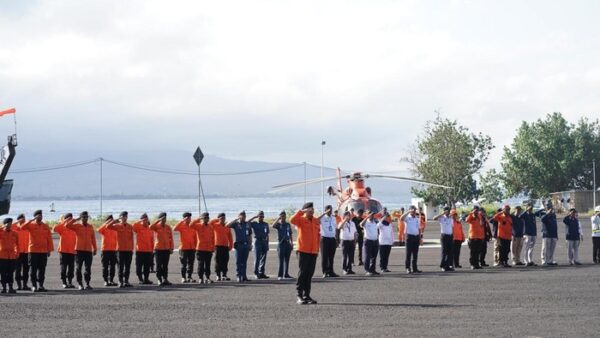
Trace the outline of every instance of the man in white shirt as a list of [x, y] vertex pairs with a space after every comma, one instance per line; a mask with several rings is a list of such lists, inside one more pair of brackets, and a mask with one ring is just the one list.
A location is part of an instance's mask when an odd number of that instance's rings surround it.
[[380, 268], [382, 272], [389, 272], [388, 267], [389, 257], [394, 240], [393, 227], [391, 224], [391, 219], [390, 215], [386, 211], [377, 226], [379, 231], [379, 235], [378, 239], [379, 243], [380, 261]]
[[337, 226], [335, 217], [332, 214], [332, 206], [328, 204], [325, 208], [325, 212], [319, 217], [320, 223], [320, 232], [321, 240], [320, 244], [322, 265], [323, 278], [338, 277], [338, 276], [334, 271], [334, 260], [337, 244], [335, 236], [336, 236], [336, 228]]
[[455, 271], [452, 267], [452, 256], [453, 234], [453, 225], [454, 221], [452, 216], [450, 214], [450, 207], [445, 207], [442, 214], [435, 216], [432, 220], [437, 220], [440, 224], [441, 236], [440, 240], [441, 246], [441, 259], [440, 268], [444, 271]]
[[360, 223], [360, 227], [364, 229], [364, 236], [363, 259], [365, 272], [367, 276], [374, 276], [379, 274], [376, 270], [376, 260], [378, 253], [379, 248], [378, 241], [378, 236], [377, 221], [374, 217], [375, 214], [371, 211], [369, 211], [366, 218]]
[[408, 274], [417, 273], [423, 272], [419, 269], [417, 264], [420, 241], [422, 237], [420, 229], [420, 219], [416, 212], [416, 206], [410, 206], [409, 210], [401, 216], [401, 220], [405, 223], [406, 256], [405, 264], [406, 270]]
[[591, 218], [592, 233], [593, 249], [593, 262], [599, 265], [600, 261], [600, 206], [596, 206], [594, 215]]
[[343, 254], [343, 270], [344, 275], [351, 274], [356, 274], [352, 269], [353, 258], [354, 258], [357, 235], [357, 230], [355, 225], [352, 220], [352, 216], [351, 212], [348, 211], [344, 212], [342, 221], [336, 226], [340, 231], [340, 238], [342, 246]]

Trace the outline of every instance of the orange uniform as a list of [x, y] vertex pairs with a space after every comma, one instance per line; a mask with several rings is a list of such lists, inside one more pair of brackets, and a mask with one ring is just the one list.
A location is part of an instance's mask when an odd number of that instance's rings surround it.
[[464, 232], [463, 229], [462, 224], [459, 220], [455, 219], [453, 225], [453, 240], [455, 241], [459, 241], [464, 242], [465, 238]]
[[320, 234], [320, 220], [316, 217], [309, 218], [305, 216], [303, 212], [300, 210], [290, 218], [290, 223], [295, 225], [298, 231], [297, 240], [297, 251], [299, 252], [311, 254], [318, 254], [319, 250]]
[[401, 221], [402, 212], [401, 214], [399, 211], [394, 211], [392, 214], [392, 216], [398, 219], [398, 238], [399, 242], [405, 242], [405, 223], [402, 219]]
[[149, 228], [157, 234], [156, 239], [154, 247], [155, 250], [174, 250], [174, 245], [172, 231], [171, 227], [167, 224], [162, 225], [158, 222], [154, 222]]
[[117, 232], [114, 230], [110, 230], [108, 227], [109, 222], [105, 222], [98, 230], [98, 231], [102, 236], [101, 251], [117, 251]]
[[206, 251], [210, 252], [214, 251], [215, 247], [215, 234], [213, 224], [209, 221], [206, 225], [198, 221], [194, 221], [189, 225], [196, 231], [197, 240], [196, 251]]
[[146, 225], [144, 221], [140, 220], [140, 221], [134, 223], [132, 227], [136, 235], [136, 252], [153, 252], [154, 248], [154, 233], [150, 227], [150, 225]]
[[499, 239], [510, 240], [512, 239], [512, 217], [503, 213], [500, 213], [494, 216], [494, 220], [498, 223], [498, 237]]
[[133, 252], [133, 228], [130, 224], [126, 223], [122, 224], [123, 223], [118, 223], [107, 226], [107, 229], [113, 230], [117, 232], [117, 251], [129, 252]]
[[480, 215], [476, 216], [472, 213], [467, 216], [466, 221], [469, 225], [469, 239], [477, 239], [484, 240], [485, 238], [485, 234], [484, 227], [482, 223], [482, 220]]
[[179, 250], [195, 250], [197, 242], [196, 232], [191, 226], [191, 221], [189, 225], [186, 220], [182, 220], [175, 226], [173, 230], [179, 232], [180, 236], [180, 241]]
[[20, 227], [20, 223], [14, 223], [11, 228], [11, 230], [17, 233], [19, 240], [19, 253], [27, 253], [28, 251], [29, 239], [29, 232], [21, 229]]
[[215, 246], [219, 246], [228, 247], [232, 251], [233, 245], [233, 238], [232, 233], [230, 228], [223, 224], [217, 219], [209, 221], [213, 225], [214, 237]]
[[66, 226], [69, 221], [64, 221], [59, 223], [54, 227], [53, 231], [60, 236], [58, 247], [58, 252], [68, 254], [75, 254], [76, 238], [76, 232], [70, 229]]
[[51, 229], [47, 224], [43, 222], [37, 223], [35, 219], [27, 222], [20, 226], [21, 229], [29, 232], [28, 253], [51, 253], [54, 249], [54, 245], [52, 240]]
[[13, 260], [17, 259], [19, 252], [19, 237], [17, 233], [11, 229], [11, 230], [0, 229], [0, 259], [6, 259]]
[[66, 224], [66, 228], [73, 230], [76, 235], [76, 239], [75, 251], [90, 252], [97, 252], [97, 247], [94, 228], [91, 224], [84, 225], [81, 223], [72, 223], [70, 222]]

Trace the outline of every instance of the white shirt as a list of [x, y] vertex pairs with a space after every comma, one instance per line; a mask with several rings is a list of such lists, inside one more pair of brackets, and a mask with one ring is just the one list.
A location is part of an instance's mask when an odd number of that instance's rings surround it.
[[592, 237], [600, 237], [600, 216], [597, 216], [595, 215], [591, 217], [592, 231]]
[[453, 218], [450, 216], [442, 215], [438, 220], [440, 224], [441, 234], [448, 235], [452, 235], [453, 233]]
[[351, 241], [355, 240], [355, 235], [357, 232], [354, 222], [350, 221], [346, 222], [344, 222], [340, 233], [340, 239], [343, 241]]
[[363, 226], [364, 227], [365, 235], [365, 239], [370, 240], [378, 240], [377, 222], [375, 220], [371, 221], [367, 219]]
[[417, 236], [420, 235], [419, 224], [420, 226], [420, 219], [418, 215], [415, 215], [414, 217], [409, 214], [405, 217], [404, 221], [406, 225], [405, 228], [405, 234], [409, 235], [413, 235]]
[[336, 232], [336, 220], [334, 216], [332, 216], [324, 215], [320, 220], [320, 233], [321, 237], [335, 238]]
[[393, 245], [394, 241], [393, 228], [390, 224], [386, 225], [382, 223], [384, 222], [379, 222], [377, 226], [379, 230], [379, 244], [382, 245]]

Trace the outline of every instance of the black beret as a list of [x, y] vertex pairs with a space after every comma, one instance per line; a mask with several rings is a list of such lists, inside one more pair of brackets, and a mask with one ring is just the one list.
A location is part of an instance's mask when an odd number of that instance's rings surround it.
[[112, 214], [108, 215], [105, 219], [105, 221], [108, 221], [113, 219], [113, 215]]
[[4, 218], [3, 223], [3, 224], [7, 225], [5, 224], [12, 224], [13, 220], [12, 218]]
[[302, 208], [303, 209], [313, 208], [313, 204], [312, 202], [308, 202], [304, 204]]
[[449, 211], [452, 209], [448, 206], [446, 206], [446, 208], [445, 206], [443, 210], [445, 211]]
[[279, 214], [279, 216], [283, 216], [287, 214], [286, 213], [285, 211], [281, 211]]
[[201, 214], [201, 218], [209, 218], [209, 214], [208, 212], [204, 212]]
[[17, 220], [21, 219], [25, 219], [25, 215], [21, 213], [21, 215], [20, 213], [17, 217]]
[[259, 211], [258, 214], [258, 216], [264, 216], [264, 211]]
[[72, 213], [66, 213], [64, 216], [65, 219], [70, 218], [74, 217], [73, 216]]
[[226, 217], [225, 213], [219, 213], [218, 216], [218, 218], [225, 217]]
[[36, 210], [33, 214], [34, 217], [40, 215], [42, 215], [42, 210]]
[[120, 213], [120, 217], [128, 216], [128, 212], [127, 211], [123, 211]]
[[168, 215], [164, 212], [162, 212], [158, 214], [158, 218], [162, 218], [167, 216]]
[[332, 210], [332, 206], [330, 205], [326, 205], [325, 207], [325, 211], [330, 210]]
[[189, 212], [184, 212], [182, 216], [184, 218], [191, 217], [191, 213]]
[[246, 214], [245, 210], [243, 210], [238, 214], [241, 215], [246, 215]]
[[80, 213], [80, 217], [88, 217], [89, 215], [87, 211], [84, 211]]
[[140, 215], [140, 219], [148, 218], [148, 217], [147, 213], [144, 213]]

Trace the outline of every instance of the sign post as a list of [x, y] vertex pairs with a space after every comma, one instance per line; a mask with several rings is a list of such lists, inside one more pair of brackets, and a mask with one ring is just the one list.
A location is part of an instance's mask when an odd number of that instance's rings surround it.
[[203, 200], [205, 209], [207, 210], [207, 208], [202, 186], [201, 179], [201, 163], [204, 157], [204, 155], [201, 150], [198, 146], [193, 156], [194, 159], [198, 167], [198, 209], [199, 215], [201, 212], [201, 203]]

